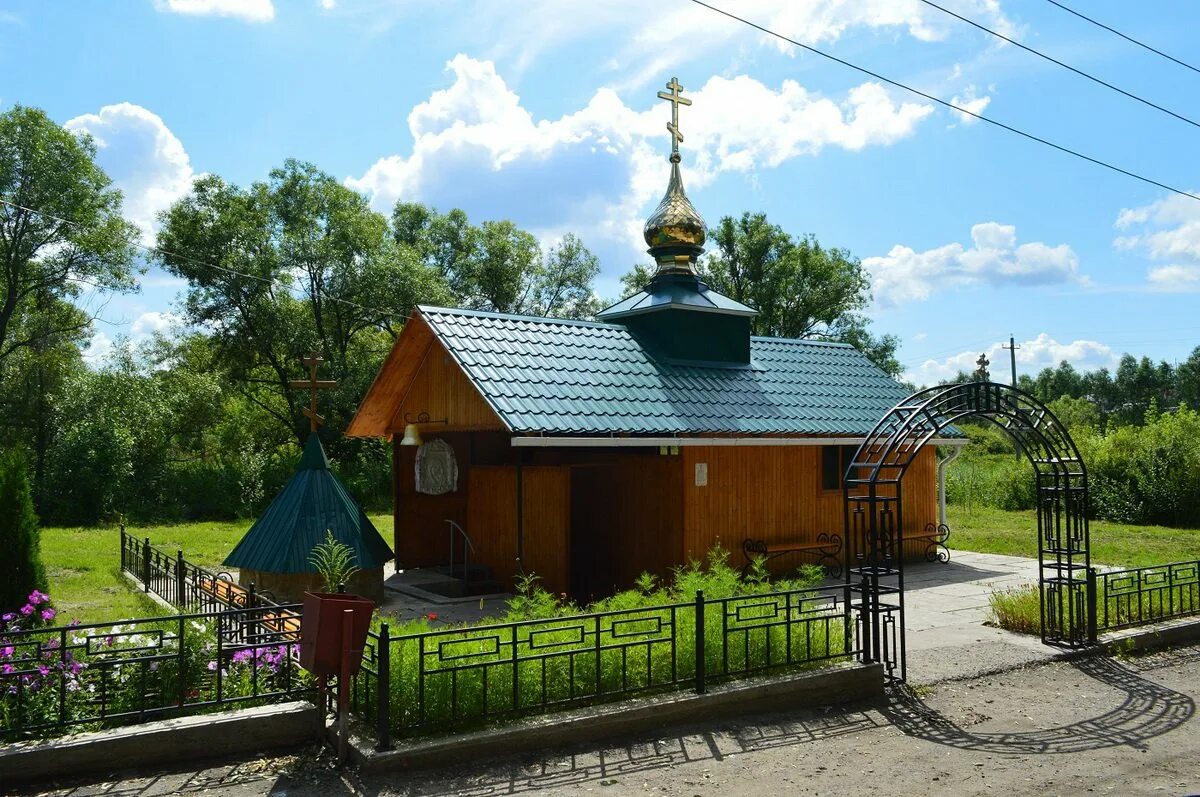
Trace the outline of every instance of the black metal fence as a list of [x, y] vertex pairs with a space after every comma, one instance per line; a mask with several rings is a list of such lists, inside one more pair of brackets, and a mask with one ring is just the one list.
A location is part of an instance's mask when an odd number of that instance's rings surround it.
[[299, 669], [294, 658], [300, 635], [294, 619], [298, 606], [271, 606], [231, 608], [173, 616], [24, 630], [0, 630], [0, 740], [56, 735], [68, 730], [110, 727], [179, 715], [312, 696], [312, 680]]
[[253, 586], [243, 587], [235, 582], [229, 573], [211, 571], [187, 561], [182, 551], [171, 552], [151, 544], [150, 538], [138, 539], [127, 533], [122, 526], [120, 533], [121, 569], [140, 582], [144, 591], [153, 593], [175, 607], [188, 611], [214, 611], [224, 608], [245, 608], [280, 605], [269, 595], [255, 590]]
[[715, 599], [697, 593], [693, 602], [447, 630], [391, 637], [386, 623], [370, 633], [353, 693], [353, 708], [376, 728], [380, 747], [387, 748], [393, 734], [411, 735], [480, 723], [495, 719], [623, 698], [642, 693], [690, 688], [703, 693], [710, 682], [784, 669], [812, 666], [852, 657], [858, 650], [847, 587], [842, 585]]
[[1200, 561], [1187, 561], [1154, 566], [1110, 571], [1091, 571], [1090, 577], [1095, 579], [1097, 629], [1110, 631], [1149, 624], [1173, 618], [1200, 614]]

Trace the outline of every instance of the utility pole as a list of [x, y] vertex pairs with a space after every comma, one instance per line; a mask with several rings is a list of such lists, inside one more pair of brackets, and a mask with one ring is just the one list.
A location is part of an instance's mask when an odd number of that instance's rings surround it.
[[1017, 377], [1015, 353], [1020, 347], [1015, 344], [1014, 336], [1010, 333], [1010, 340], [1008, 346], [1002, 346], [1002, 349], [1010, 350], [1011, 376], [1011, 386], [1015, 388], [1017, 385]]
[[[1010, 332], [1010, 340], [1008, 346], [1002, 346], [1002, 349], [1007, 349], [1010, 353], [1011, 375], [1011, 386], [1015, 389], [1017, 386], [1017, 378], [1015, 352], [1021, 347], [1016, 345], [1014, 336]], [[1022, 448], [1019, 438], [1014, 438], [1014, 445], [1017, 459], [1020, 459], [1022, 455]]]

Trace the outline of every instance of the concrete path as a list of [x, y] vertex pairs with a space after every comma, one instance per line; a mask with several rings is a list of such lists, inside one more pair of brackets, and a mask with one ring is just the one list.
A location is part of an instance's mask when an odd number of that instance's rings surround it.
[[905, 620], [909, 682], [919, 684], [973, 676], [1052, 658], [1059, 650], [1043, 645], [1038, 638], [984, 625], [990, 616], [989, 597], [993, 591], [1038, 583], [1038, 562], [1034, 559], [953, 550], [949, 563], [923, 563], [907, 565], [905, 572]]

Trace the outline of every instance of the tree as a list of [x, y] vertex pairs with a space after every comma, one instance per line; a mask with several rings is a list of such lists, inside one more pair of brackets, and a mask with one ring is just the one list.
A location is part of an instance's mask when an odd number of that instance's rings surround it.
[[[870, 283], [860, 261], [844, 249], [825, 249], [812, 235], [795, 238], [767, 220], [765, 214], [744, 213], [739, 219], [724, 216], [711, 232], [710, 241], [717, 247], [699, 263], [699, 275], [712, 288], [759, 311], [752, 321], [752, 332], [758, 335], [797, 338], [818, 337], [850, 343], [864, 352], [875, 363], [894, 377], [902, 370], [894, 355], [899, 341], [893, 336], [874, 337], [868, 330], [866, 319], [860, 314], [870, 300]], [[621, 279], [628, 292], [643, 288], [653, 274], [646, 266], [636, 266]]]
[[300, 376], [299, 359], [305, 351], [317, 350], [327, 362], [323, 376], [342, 383], [323, 403], [332, 433], [344, 428], [406, 315], [418, 301], [438, 301], [450, 295], [440, 275], [422, 263], [412, 246], [402, 244], [383, 216], [371, 210], [363, 197], [310, 164], [290, 160], [270, 173], [269, 180], [241, 189], [211, 175], [196, 180], [192, 192], [163, 214], [159, 257], [166, 269], [189, 280], [184, 310], [188, 322], [210, 331], [217, 361], [244, 398], [301, 441], [308, 431], [299, 411], [303, 398], [287, 386], [290, 379]]
[[0, 610], [15, 610], [22, 606], [34, 590], [45, 591], [47, 587], [45, 574], [41, 559], [38, 521], [34, 511], [25, 460], [19, 449], [14, 447], [0, 454], [0, 518], [0, 550], [4, 551], [4, 566], [0, 586]]
[[443, 215], [422, 204], [398, 202], [392, 213], [392, 226], [395, 242], [414, 254], [430, 269], [437, 273], [449, 288], [454, 305], [473, 309], [522, 314], [574, 318], [589, 318], [599, 307], [591, 285], [599, 272], [598, 260], [575, 235], [568, 234], [544, 255], [535, 237], [507, 220], [482, 222], [478, 227], [471, 225], [465, 213], [456, 208]]
[[43, 344], [47, 339], [86, 338], [93, 318], [69, 304], [85, 285], [105, 291], [126, 291], [134, 289], [136, 227], [121, 217], [122, 194], [111, 186], [110, 178], [94, 163], [96, 148], [89, 136], [78, 137], [55, 123], [40, 110], [19, 105], [0, 115], [0, 197], [8, 201], [0, 205], [0, 382], [4, 379], [4, 365], [16, 352]]
[[1187, 360], [1180, 364], [1176, 370], [1179, 402], [1194, 410], [1200, 410], [1200, 346], [1197, 346], [1191, 353]]

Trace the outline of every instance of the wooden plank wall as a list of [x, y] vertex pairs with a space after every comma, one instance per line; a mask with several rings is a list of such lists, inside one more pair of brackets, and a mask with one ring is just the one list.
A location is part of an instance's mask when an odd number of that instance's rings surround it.
[[[524, 570], [540, 575], [543, 588], [556, 593], [568, 591], [570, 505], [568, 469], [561, 467], [526, 466], [522, 468]], [[497, 580], [508, 586], [516, 575], [517, 537], [516, 497], [516, 466], [476, 466], [469, 473], [469, 495], [465, 528], [475, 545], [478, 560], [492, 567]]]
[[[701, 558], [718, 542], [731, 552], [734, 564], [742, 564], [741, 544], [748, 536], [773, 542], [814, 541], [820, 532], [843, 534], [844, 519], [842, 490], [822, 490], [821, 477], [821, 446], [710, 447], [682, 447], [684, 512], [684, 555], [688, 558]], [[905, 529], [909, 533], [936, 519], [936, 454], [932, 446], [919, 454], [904, 479]], [[706, 463], [708, 486], [695, 486], [695, 470], [698, 463]], [[785, 556], [780, 561], [781, 568], [793, 567], [804, 559]], [[906, 546], [910, 554], [924, 548], [911, 544]]]
[[436, 339], [432, 339], [423, 356], [423, 360], [391, 421], [391, 431], [403, 434], [406, 413], [413, 417], [424, 411], [434, 420], [447, 419], [447, 425], [433, 425], [422, 427], [422, 432], [481, 430], [501, 431], [505, 429], [499, 418], [474, 387], [457, 363]]

